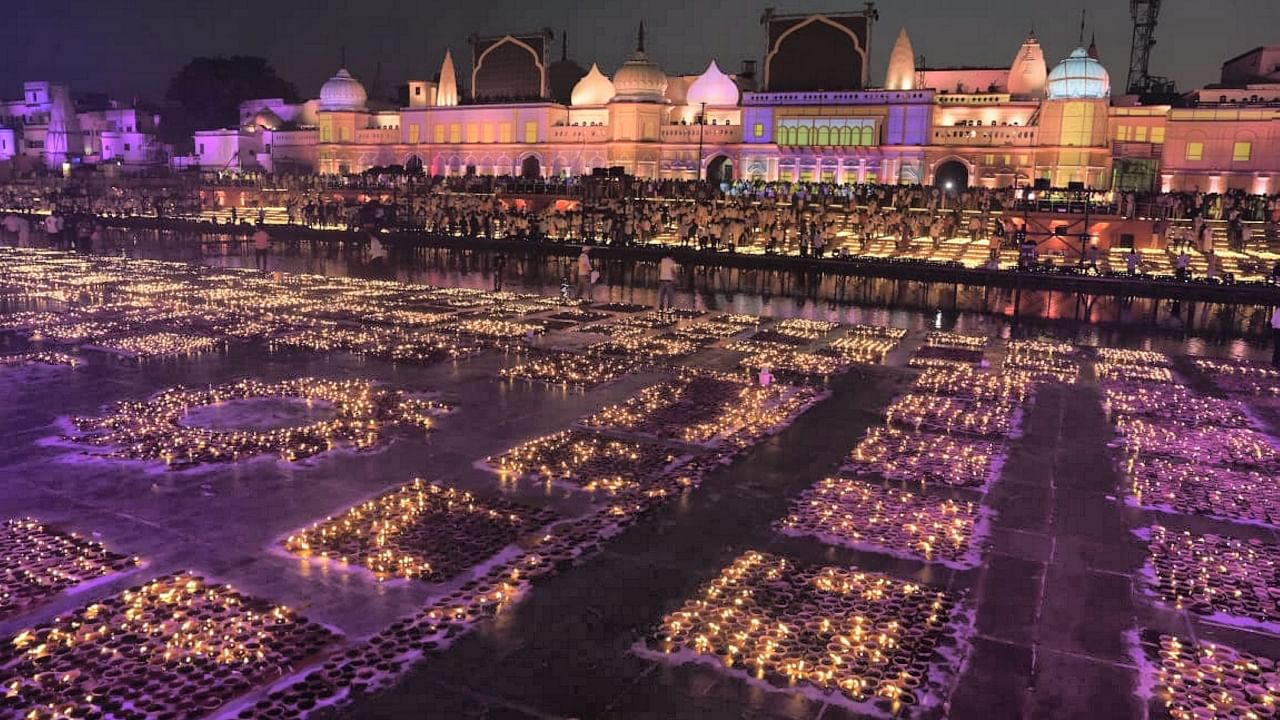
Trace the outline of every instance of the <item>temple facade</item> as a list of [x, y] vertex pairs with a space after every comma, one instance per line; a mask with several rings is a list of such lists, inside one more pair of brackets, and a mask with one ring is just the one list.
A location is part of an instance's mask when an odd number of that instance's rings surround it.
[[764, 16], [765, 40], [758, 77], [754, 60], [735, 70], [712, 58], [698, 74], [668, 74], [647, 44], [642, 25], [627, 61], [612, 71], [571, 61], [563, 37], [556, 62], [551, 30], [471, 39], [471, 68], [459, 68], [455, 54], [446, 50], [435, 78], [408, 82], [397, 104], [370, 98], [363, 84], [344, 68], [322, 85], [317, 98], [297, 105], [267, 98], [243, 104], [240, 127], [200, 131], [195, 138], [196, 154], [179, 162], [209, 170], [345, 173], [396, 165], [437, 175], [576, 176], [607, 169], [642, 177], [932, 184], [954, 188], [1051, 186], [1102, 189], [1280, 192], [1280, 47], [1262, 47], [1225, 62], [1221, 81], [1164, 105], [1143, 104], [1137, 97], [1114, 94], [1104, 59], [1094, 44], [1047, 52], [1032, 32], [1011, 51], [1005, 67], [924, 67], [918, 61], [906, 27], [898, 30], [884, 73], [872, 74], [869, 57], [876, 13], [871, 5], [859, 12]]

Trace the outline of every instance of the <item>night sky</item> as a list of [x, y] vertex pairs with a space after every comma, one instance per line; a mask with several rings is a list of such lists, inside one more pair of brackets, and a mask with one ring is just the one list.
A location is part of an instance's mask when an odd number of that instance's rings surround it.
[[[745, 59], [760, 57], [763, 46], [762, 9], [773, 4], [779, 13], [826, 11], [862, 7], [851, 0], [646, 0], [639, 2], [604, 0], [480, 0], [453, 2], [410, 0], [311, 1], [229, 0], [186, 2], [179, 0], [18, 0], [8, 3], [0, 23], [0, 98], [19, 98], [22, 81], [44, 79], [69, 82], [75, 91], [101, 91], [123, 99], [161, 97], [169, 77], [192, 55], [264, 55], [304, 96], [315, 97], [320, 84], [336, 70], [344, 43], [351, 72], [370, 85], [379, 60], [387, 89], [407, 79], [429, 79], [437, 71], [446, 46], [453, 49], [461, 73], [470, 67], [469, 33], [500, 34], [548, 27], [569, 32], [570, 56], [588, 68], [593, 60], [610, 74], [634, 47], [635, 26], [643, 17], [648, 28], [648, 53], [669, 72], [700, 72], [713, 56], [730, 73]], [[880, 83], [893, 38], [905, 22], [917, 55], [924, 55], [928, 65], [1009, 65], [1028, 28], [1034, 25], [1051, 66], [1076, 45], [1081, 7], [1088, 9], [1088, 32], [1096, 32], [1101, 56], [1118, 88], [1125, 82], [1132, 31], [1125, 0], [1043, 1], [1039, 0], [882, 0], [872, 45], [872, 78]], [[1171, 76], [1184, 91], [1216, 80], [1221, 61], [1261, 44], [1280, 43], [1280, 0], [1165, 0], [1152, 63], [1152, 74]]]

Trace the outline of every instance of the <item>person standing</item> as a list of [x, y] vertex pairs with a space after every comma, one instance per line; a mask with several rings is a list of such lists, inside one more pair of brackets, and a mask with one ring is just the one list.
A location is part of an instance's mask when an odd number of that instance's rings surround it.
[[252, 241], [254, 249], [255, 261], [255, 266], [263, 272], [267, 271], [268, 263], [268, 256], [270, 245], [270, 237], [266, 231], [264, 226], [258, 225], [252, 236]]
[[387, 276], [387, 251], [385, 247], [378, 237], [374, 234], [370, 232], [369, 239], [370, 267], [376, 277], [383, 278]]
[[659, 277], [658, 308], [660, 312], [673, 309], [674, 299], [675, 273], [676, 265], [670, 251], [664, 253], [659, 263]]
[[1271, 318], [1271, 323], [1273, 338], [1273, 350], [1272, 365], [1277, 368], [1280, 368], [1280, 306], [1273, 311]]
[[494, 266], [493, 291], [502, 291], [506, 259], [504, 254], [500, 252], [494, 256]]
[[592, 298], [592, 276], [593, 270], [589, 246], [582, 246], [580, 255], [577, 260], [577, 299], [581, 302], [589, 302]]

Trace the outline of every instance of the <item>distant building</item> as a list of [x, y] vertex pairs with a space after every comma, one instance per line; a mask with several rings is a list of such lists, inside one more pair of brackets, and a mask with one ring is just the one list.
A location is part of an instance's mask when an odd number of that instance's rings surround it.
[[154, 113], [112, 100], [97, 98], [90, 109], [79, 109], [67, 85], [43, 81], [24, 82], [23, 98], [0, 102], [0, 161], [58, 169], [65, 163], [90, 165], [108, 163], [138, 168], [168, 163], [169, 149], [158, 141], [159, 116]]
[[[905, 28], [899, 31], [880, 87], [874, 87], [867, 62], [875, 13], [870, 9], [844, 14], [766, 15], [763, 74], [757, 91], [753, 60], [736, 76], [712, 58], [698, 75], [667, 74], [652, 54], [641, 27], [633, 53], [611, 75], [595, 64], [585, 71], [560, 47], [560, 60], [547, 66], [550, 32], [472, 40], [473, 68], [460, 73], [448, 51], [435, 81], [409, 81], [403, 106], [387, 110], [369, 102], [364, 86], [344, 69], [324, 84], [317, 99], [292, 106], [277, 100], [252, 101], [241, 108], [241, 127], [198, 133], [196, 160], [202, 168], [347, 173], [396, 164], [439, 175], [478, 174], [565, 176], [616, 167], [639, 177], [900, 183], [995, 187], [1078, 184], [1092, 188], [1280, 191], [1280, 46], [1260, 47], [1223, 64], [1222, 82], [1188, 94], [1175, 104], [1141, 105], [1135, 96], [1113, 96], [1109, 74], [1097, 47], [1083, 43], [1050, 66], [1034, 33], [1018, 44], [1007, 67], [921, 67]], [[567, 77], [578, 77], [566, 94]]]

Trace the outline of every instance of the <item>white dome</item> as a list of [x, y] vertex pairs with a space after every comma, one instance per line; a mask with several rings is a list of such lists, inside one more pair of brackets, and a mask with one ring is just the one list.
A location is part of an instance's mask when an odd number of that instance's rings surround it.
[[340, 69], [336, 75], [324, 83], [320, 91], [320, 110], [327, 111], [362, 111], [366, 109], [367, 93], [364, 87], [359, 81], [352, 77], [346, 69]]
[[664, 95], [668, 81], [667, 77], [660, 67], [649, 60], [643, 51], [637, 51], [617, 71], [613, 79], [613, 85], [616, 92], [615, 99], [620, 100], [660, 102], [664, 100]]
[[713, 59], [706, 71], [693, 82], [688, 89], [686, 96], [686, 103], [691, 107], [699, 107], [703, 104], [709, 107], [732, 107], [737, 106], [740, 98], [739, 88], [731, 78], [722, 72]]
[[600, 70], [594, 63], [588, 73], [576, 83], [571, 94], [571, 105], [575, 107], [584, 106], [595, 106], [607, 104], [616, 94], [613, 83]]
[[1110, 81], [1109, 74], [1099, 61], [1090, 57], [1088, 49], [1079, 46], [1065, 59], [1056, 66], [1048, 75], [1048, 99], [1106, 99], [1110, 97]]

